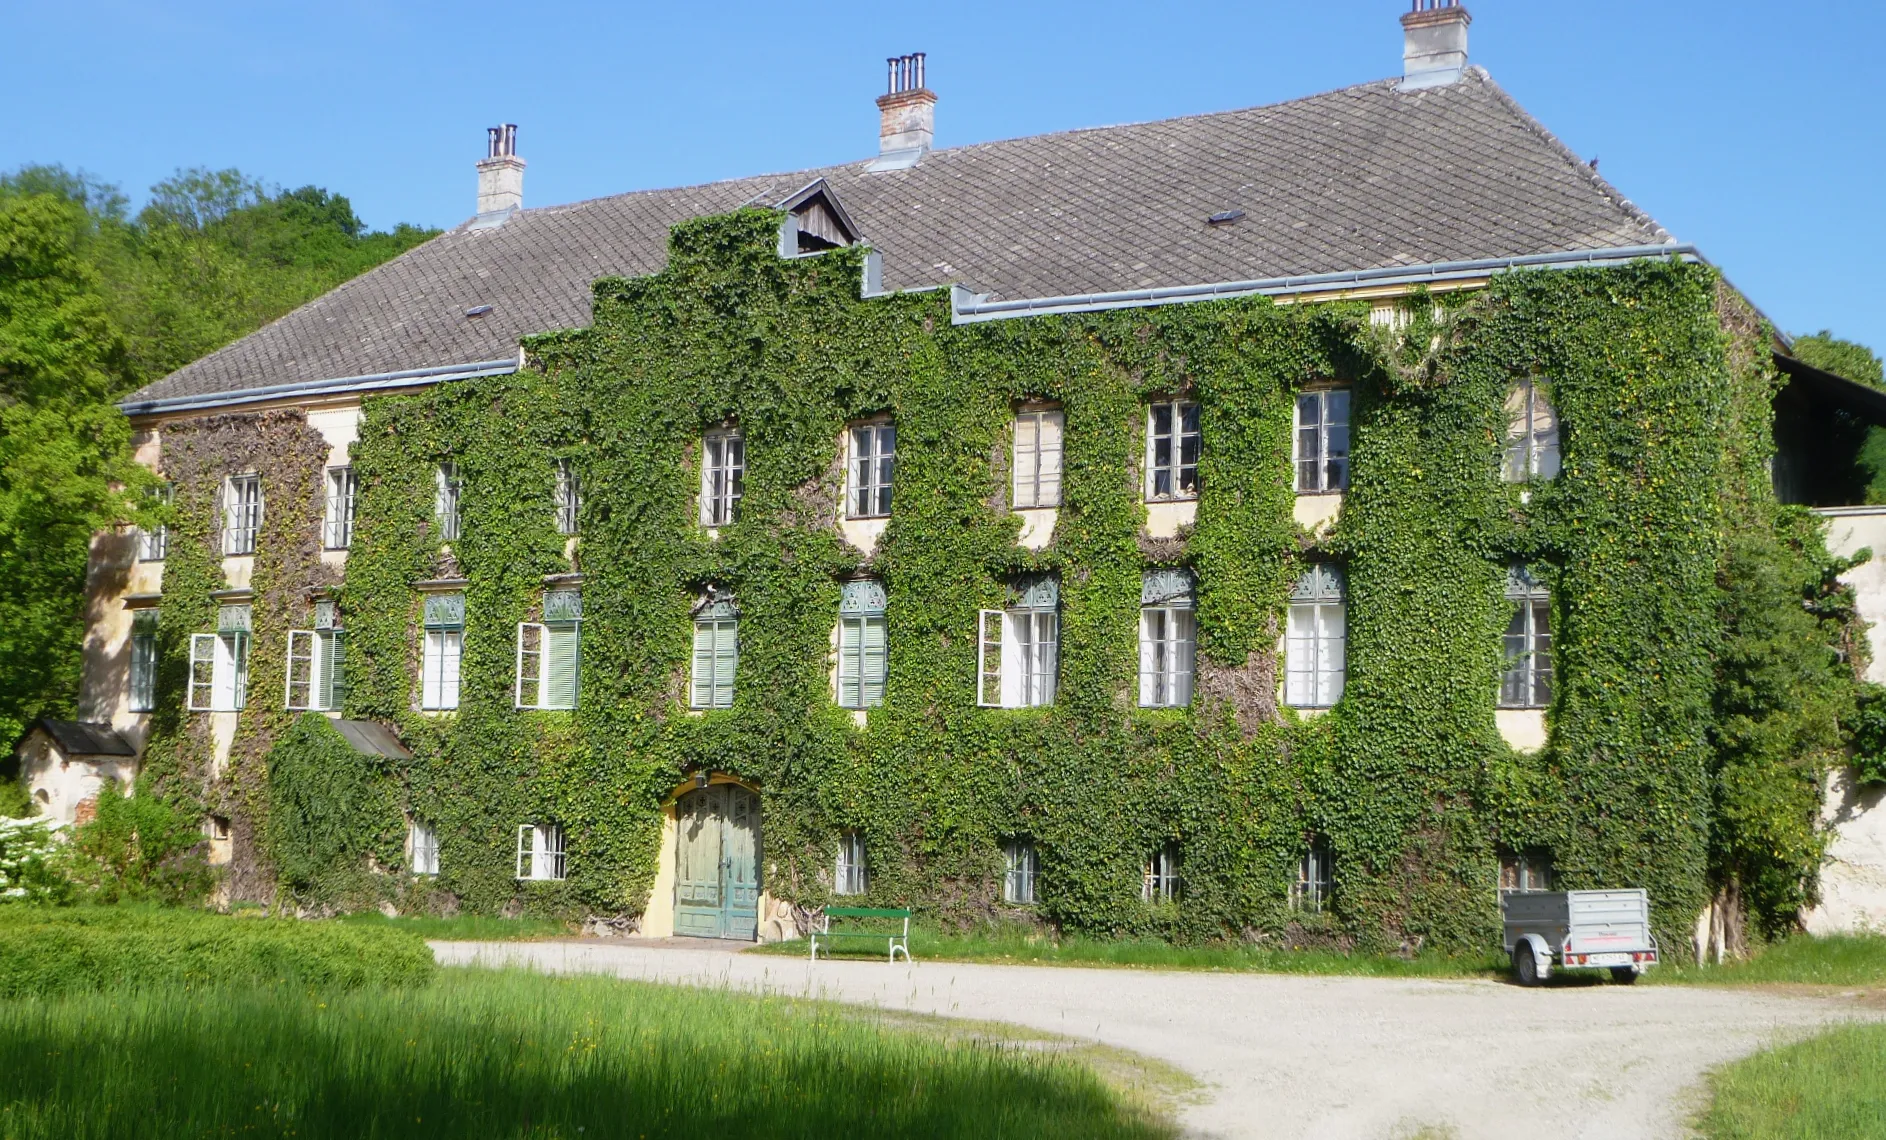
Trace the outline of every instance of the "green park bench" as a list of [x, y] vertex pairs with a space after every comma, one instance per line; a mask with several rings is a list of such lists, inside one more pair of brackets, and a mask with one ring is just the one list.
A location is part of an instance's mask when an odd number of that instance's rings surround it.
[[[827, 906], [823, 908], [821, 928], [810, 933], [810, 959], [816, 960], [820, 943], [824, 942], [829, 956], [834, 942], [845, 940], [886, 943], [890, 962], [894, 963], [900, 950], [908, 963], [911, 959], [908, 947], [911, 910], [907, 908], [872, 908]], [[901, 920], [901, 927], [890, 927], [869, 920]], [[833, 919], [843, 920], [848, 924], [840, 929], [833, 929]]]

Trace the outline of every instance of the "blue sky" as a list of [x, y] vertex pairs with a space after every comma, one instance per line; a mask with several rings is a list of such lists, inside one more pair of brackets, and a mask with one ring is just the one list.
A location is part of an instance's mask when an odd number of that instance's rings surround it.
[[[0, 170], [31, 162], [64, 162], [123, 185], [134, 197], [179, 166], [233, 167], [287, 187], [313, 183], [347, 195], [368, 223], [451, 225], [470, 215], [485, 126], [517, 121], [530, 205], [869, 157], [876, 149], [876, 108], [887, 55], [926, 50], [942, 145], [1265, 104], [1399, 73], [1403, 0], [1267, 0], [1247, 3], [857, 4], [452, 3], [334, 0], [321, 4], [0, 0], [13, 109], [0, 139]], [[1695, 243], [1789, 333], [1828, 328], [1886, 351], [1886, 223], [1882, 223], [1886, 136], [1876, 107], [1886, 8], [1879, 0], [1638, 0], [1634, 3], [1473, 0], [1472, 59], [1679, 239]]]

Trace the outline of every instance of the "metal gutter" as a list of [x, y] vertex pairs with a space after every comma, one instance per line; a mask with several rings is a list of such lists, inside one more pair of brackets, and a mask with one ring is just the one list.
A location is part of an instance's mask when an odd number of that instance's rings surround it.
[[1027, 316], [1077, 313], [1256, 296], [1311, 295], [1359, 289], [1426, 285], [1479, 278], [1520, 269], [1560, 269], [1613, 266], [1648, 258], [1671, 258], [1707, 263], [1693, 245], [1671, 243], [1666, 244], [1553, 253], [1506, 258], [1447, 262], [1246, 281], [1007, 301], [991, 301], [958, 285], [952, 292], [952, 324], [965, 324]]
[[320, 397], [370, 392], [385, 389], [513, 373], [520, 369], [519, 356], [506, 359], [275, 385], [234, 391], [119, 403], [119, 409], [128, 416], [143, 416], [202, 410], [299, 397]]

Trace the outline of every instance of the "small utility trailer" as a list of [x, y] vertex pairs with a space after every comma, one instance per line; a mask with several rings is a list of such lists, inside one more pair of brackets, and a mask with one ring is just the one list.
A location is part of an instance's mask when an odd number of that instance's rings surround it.
[[1505, 949], [1509, 952], [1518, 982], [1526, 986], [1538, 985], [1555, 969], [1609, 969], [1614, 980], [1628, 984], [1658, 962], [1658, 949], [1651, 931], [1647, 892], [1641, 889], [1544, 892], [1505, 892], [1501, 897]]

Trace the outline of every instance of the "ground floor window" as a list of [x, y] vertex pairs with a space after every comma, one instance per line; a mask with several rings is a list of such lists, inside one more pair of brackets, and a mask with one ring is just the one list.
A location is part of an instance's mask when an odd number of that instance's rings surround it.
[[1508, 850], [1500, 853], [1499, 889], [1503, 893], [1529, 893], [1553, 890], [1556, 876], [1550, 855], [1538, 850], [1516, 852]]
[[1325, 911], [1333, 895], [1333, 854], [1326, 841], [1318, 839], [1313, 841], [1299, 862], [1296, 879], [1290, 890], [1290, 909], [1299, 913], [1320, 914]]
[[846, 833], [840, 837], [834, 876], [834, 894], [847, 896], [865, 894], [868, 884], [865, 845], [861, 835], [854, 831]]
[[526, 824], [518, 827], [516, 853], [516, 877], [520, 880], [559, 881], [564, 879], [566, 867], [563, 828], [556, 824]]
[[1180, 851], [1177, 842], [1169, 842], [1163, 845], [1148, 858], [1143, 870], [1142, 901], [1150, 903], [1173, 902], [1180, 897], [1182, 885]]
[[1004, 845], [1004, 859], [1003, 902], [1016, 905], [1033, 905], [1036, 901], [1036, 884], [1038, 869], [1036, 850], [1032, 840], [1019, 838], [1011, 840]]
[[430, 825], [414, 821], [409, 826], [408, 845], [408, 866], [413, 875], [434, 876], [439, 873], [439, 843], [436, 831]]

